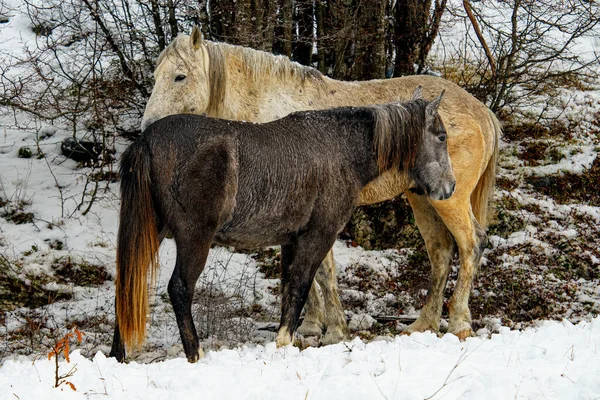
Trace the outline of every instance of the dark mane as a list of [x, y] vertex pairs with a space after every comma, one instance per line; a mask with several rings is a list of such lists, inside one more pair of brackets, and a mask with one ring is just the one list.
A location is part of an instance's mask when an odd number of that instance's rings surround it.
[[372, 111], [374, 120], [374, 150], [376, 155], [379, 172], [382, 173], [387, 170], [398, 168], [407, 171], [412, 168], [415, 162], [418, 146], [422, 139], [425, 121], [425, 111], [427, 103], [420, 99], [412, 102], [383, 104], [370, 107]]

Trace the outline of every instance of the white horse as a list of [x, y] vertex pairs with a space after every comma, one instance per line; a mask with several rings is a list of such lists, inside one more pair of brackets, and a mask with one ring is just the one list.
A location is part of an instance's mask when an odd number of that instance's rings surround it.
[[[493, 193], [501, 128], [494, 114], [483, 104], [457, 85], [441, 78], [430, 76], [410, 76], [392, 79], [350, 82], [338, 81], [324, 76], [317, 70], [297, 64], [287, 58], [243, 47], [206, 41], [195, 27], [191, 36], [179, 36], [159, 55], [155, 72], [155, 85], [144, 114], [142, 128], [165, 116], [180, 113], [193, 113], [234, 120], [265, 122], [280, 118], [294, 111], [342, 106], [359, 106], [409, 99], [417, 86], [422, 85], [424, 97], [432, 98], [443, 90], [447, 92], [439, 111], [448, 134], [448, 149], [456, 179], [456, 191], [449, 200], [437, 201], [409, 190], [412, 183], [399, 174], [387, 172], [362, 190], [359, 205], [371, 204], [391, 199], [404, 191], [412, 207], [417, 225], [425, 241], [432, 269], [432, 277], [425, 303], [417, 320], [407, 328], [408, 332], [431, 330], [439, 330], [445, 286], [457, 246], [461, 263], [457, 282], [449, 306], [449, 332], [463, 339], [471, 335], [471, 316], [468, 303], [472, 281], [487, 241], [485, 233], [488, 200]], [[347, 335], [347, 325], [337, 291], [333, 254], [329, 252], [315, 277], [320, 290], [313, 284], [307, 304], [304, 322], [297, 331], [305, 335], [319, 335], [326, 329], [321, 343], [336, 343]]]

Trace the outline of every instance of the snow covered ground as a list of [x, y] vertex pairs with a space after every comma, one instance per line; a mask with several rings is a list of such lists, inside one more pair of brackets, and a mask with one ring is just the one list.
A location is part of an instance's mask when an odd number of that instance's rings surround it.
[[0, 396], [6, 399], [105, 398], [118, 399], [261, 399], [430, 399], [596, 399], [600, 397], [600, 317], [589, 323], [547, 322], [538, 328], [531, 328], [520, 332], [502, 328], [500, 333], [487, 338], [470, 338], [461, 343], [455, 336], [448, 334], [441, 338], [429, 333], [420, 333], [367, 343], [357, 339], [347, 343], [300, 351], [294, 347], [276, 349], [274, 344], [245, 346], [233, 349], [210, 352], [195, 365], [181, 358], [150, 364], [120, 364], [99, 352], [91, 359], [81, 356], [78, 351], [72, 352], [70, 364], [60, 363], [61, 373], [76, 365], [76, 371], [69, 380], [77, 391], [65, 385], [53, 389], [55, 367], [53, 361], [22, 359], [6, 361], [0, 369]]

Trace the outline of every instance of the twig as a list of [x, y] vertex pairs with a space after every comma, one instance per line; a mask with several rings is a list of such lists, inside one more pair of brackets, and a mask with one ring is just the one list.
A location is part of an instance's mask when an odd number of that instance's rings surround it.
[[98, 370], [100, 376], [100, 380], [102, 381], [104, 388], [104, 395], [108, 396], [107, 389], [105, 381], [105, 379], [103, 376], [98, 364], [97, 364], [96, 360], [94, 360], [94, 364], [95, 364]]
[[410, 323], [415, 322], [417, 318], [415, 317], [399, 315], [401, 316], [388, 316], [382, 315], [380, 316], [374, 316], [374, 318], [378, 323], [382, 323], [395, 321], [399, 321], [403, 323]]
[[91, 198], [86, 209], [82, 212], [82, 216], [84, 216], [89, 213], [90, 210], [96, 199], [97, 191], [98, 191], [99, 183], [98, 181], [95, 181], [95, 184], [94, 189], [91, 195]]
[[15, 274], [17, 274], [17, 270], [16, 272], [12, 266], [12, 264], [1, 252], [0, 254], [0, 259], [1, 257], [4, 261], [7, 267]]
[[381, 388], [375, 379], [374, 375], [371, 373], [369, 374], [375, 384], [381, 395], [385, 400], [388, 400], [388, 398], [382, 390]]
[[432, 395], [424, 399], [425, 400], [429, 400], [433, 398], [435, 396], [445, 387], [446, 387], [449, 382], [449, 378], [462, 362], [468, 358], [468, 356], [478, 349], [478, 348], [482, 346], [484, 342], [483, 341], [480, 345], [475, 348], [472, 352], [467, 354], [467, 349], [463, 352], [459, 358], [456, 363], [450, 371], [441, 387], [436, 390]]
[[64, 218], [64, 198], [62, 188], [59, 183], [51, 167], [47, 157], [43, 156], [44, 160], [45, 161], [50, 172], [54, 180], [57, 189], [58, 189], [60, 197], [61, 205], [61, 218]]

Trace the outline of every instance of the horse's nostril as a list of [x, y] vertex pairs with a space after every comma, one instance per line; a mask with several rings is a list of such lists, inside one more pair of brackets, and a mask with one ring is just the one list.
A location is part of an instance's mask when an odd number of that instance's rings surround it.
[[456, 181], [454, 181], [451, 188], [450, 192], [451, 194], [454, 193], [456, 185]]

